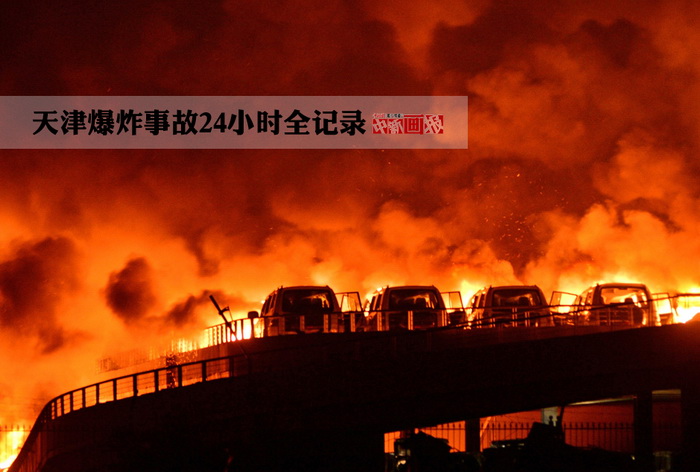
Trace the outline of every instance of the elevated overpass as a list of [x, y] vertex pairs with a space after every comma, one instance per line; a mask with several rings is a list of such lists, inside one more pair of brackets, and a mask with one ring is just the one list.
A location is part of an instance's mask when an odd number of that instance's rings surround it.
[[[418, 331], [302, 335], [234, 342], [202, 350], [198, 361], [116, 379], [69, 392], [51, 401], [42, 413], [10, 472], [181, 470], [186, 471], [224, 470], [228, 462], [234, 465], [229, 470], [382, 470], [383, 432], [631, 394], [650, 401], [652, 390], [682, 389], [685, 470], [700, 470], [700, 323], [647, 328], [577, 327], [518, 328], [470, 330], [450, 328]], [[648, 402], [639, 418], [640, 435], [651, 435], [651, 408]], [[639, 447], [651, 447], [649, 437]]]

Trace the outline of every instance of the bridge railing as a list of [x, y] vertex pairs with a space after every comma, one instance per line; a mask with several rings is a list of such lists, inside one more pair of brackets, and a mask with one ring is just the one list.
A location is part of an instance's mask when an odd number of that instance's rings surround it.
[[50, 455], [51, 436], [54, 432], [50, 425], [54, 420], [70, 413], [102, 404], [203, 382], [250, 373], [250, 360], [243, 355], [226, 357], [174, 365], [149, 371], [116, 378], [86, 386], [60, 395], [48, 402], [39, 415], [16, 460], [9, 470], [13, 472], [37, 472]]
[[[524, 306], [504, 307], [496, 306], [478, 307], [457, 307], [444, 310], [419, 310], [413, 311], [379, 310], [373, 311], [373, 316], [368, 316], [362, 311], [348, 311], [317, 314], [237, 319], [228, 324], [220, 324], [205, 329], [206, 344], [210, 346], [222, 344], [236, 340], [302, 333], [340, 333], [402, 329], [426, 329], [445, 326], [461, 326], [470, 328], [568, 326], [607, 326], [614, 325], [637, 326], [664, 324], [687, 320], [700, 313], [700, 294], [679, 294], [671, 296], [666, 294], [654, 298], [644, 306], [626, 303], [588, 306], [566, 305]], [[425, 313], [436, 315], [425, 323]], [[396, 318], [395, 322], [388, 322], [390, 317]]]
[[[344, 312], [336, 312], [319, 314], [272, 316], [238, 319], [206, 328], [204, 336], [208, 347], [238, 340], [305, 333], [342, 333], [376, 331], [384, 331], [396, 329], [426, 329], [457, 325], [466, 322], [465, 310], [460, 308], [428, 309], [403, 311], [399, 310], [375, 310], [379, 316], [366, 317], [364, 311]], [[390, 317], [392, 322], [388, 322]]]
[[468, 324], [470, 329], [493, 328], [530, 327], [536, 327], [553, 326], [562, 324], [554, 315], [554, 313], [547, 306], [537, 307], [506, 307], [486, 306], [488, 307], [473, 308], [467, 309], [467, 315], [470, 320]]
[[[679, 305], [679, 296], [660, 298], [643, 304], [637, 303], [615, 303], [600, 305], [552, 305], [536, 307], [504, 307], [492, 306], [467, 309], [467, 315], [470, 319], [469, 328], [569, 326], [626, 326], [633, 327], [654, 326], [673, 323], [679, 320], [675, 313], [660, 312], [658, 308], [661, 302], [665, 302], [669, 310]], [[700, 306], [700, 293], [697, 298], [697, 306]], [[696, 312], [700, 312], [700, 308], [695, 308]]]
[[248, 367], [244, 355], [233, 356], [173, 365], [145, 372], [119, 377], [80, 388], [63, 394], [50, 401], [47, 406], [49, 410], [49, 419], [54, 419], [71, 412], [100, 404], [157, 392], [168, 389], [186, 386], [200, 382], [231, 377], [235, 374], [247, 373]]
[[250, 318], [236, 319], [227, 324], [223, 323], [205, 329], [205, 337], [207, 345], [216, 345], [237, 340], [292, 334], [307, 333], [334, 333], [355, 332], [363, 317], [363, 312], [333, 312], [329, 313], [302, 315], [269, 316]]
[[364, 312], [338, 312], [308, 315], [291, 315], [236, 319], [228, 324], [224, 323], [205, 328], [205, 346], [213, 346], [239, 340], [306, 333], [346, 333], [355, 332], [427, 329], [449, 326], [458, 326], [471, 329], [484, 328], [568, 326], [608, 326], [612, 325], [639, 326], [648, 325], [641, 318], [640, 308], [635, 305], [616, 304], [583, 308], [567, 305], [532, 307], [491, 307], [459, 309], [389, 310], [375, 310], [369, 318]]

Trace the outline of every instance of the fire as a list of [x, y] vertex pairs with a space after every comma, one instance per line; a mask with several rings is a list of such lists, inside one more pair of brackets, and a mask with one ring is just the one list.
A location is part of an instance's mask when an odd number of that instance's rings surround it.
[[0, 470], [4, 470], [10, 467], [14, 461], [16, 459], [20, 449], [29, 433], [28, 431], [9, 431], [0, 433], [4, 444], [1, 450], [0, 461]]
[[675, 309], [676, 311], [677, 321], [681, 323], [685, 323], [693, 319], [700, 314], [700, 288], [694, 287], [688, 291], [677, 295], [674, 300]]
[[5, 470], [11, 466], [14, 461], [17, 457], [17, 453], [10, 455], [7, 459], [6, 459], [0, 462], [0, 470]]

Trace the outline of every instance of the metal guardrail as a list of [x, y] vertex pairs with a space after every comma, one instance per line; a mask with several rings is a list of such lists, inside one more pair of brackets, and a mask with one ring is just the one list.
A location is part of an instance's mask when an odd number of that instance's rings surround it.
[[53, 420], [76, 411], [123, 399], [136, 397], [165, 390], [223, 378], [228, 378], [249, 373], [250, 367], [249, 359], [242, 355], [227, 357], [175, 365], [136, 374], [120, 377], [86, 386], [63, 394], [49, 401], [40, 413], [15, 462], [8, 470], [12, 472], [37, 472], [51, 455], [51, 434], [55, 432], [50, 426]]
[[[395, 329], [427, 329], [448, 326], [459, 326], [471, 328], [569, 326], [606, 326], [610, 325], [641, 326], [673, 323], [680, 319], [678, 312], [682, 310], [690, 310], [689, 305], [696, 305], [695, 311], [700, 312], [700, 294], [680, 294], [657, 299], [652, 299], [646, 307], [625, 303], [590, 306], [560, 305], [500, 307], [496, 306], [441, 309], [401, 310], [374, 310], [371, 317], [361, 311], [351, 312], [338, 312], [310, 315], [291, 315], [233, 320], [230, 325], [220, 324], [205, 329], [205, 335], [208, 346], [244, 339], [304, 333], [339, 333], [377, 331], [385, 331]], [[425, 318], [425, 313], [436, 313], [435, 319], [428, 323], [417, 323], [418, 316]], [[389, 318], [394, 318], [397, 322], [388, 322]], [[662, 310], [658, 307], [663, 304], [667, 306]]]
[[[682, 310], [700, 312], [700, 294], [679, 294], [650, 300], [646, 308], [641, 308], [635, 304], [621, 303], [583, 307], [575, 305], [559, 305], [502, 307], [497, 306], [438, 309], [423, 309], [414, 311], [390, 310], [373, 310], [374, 316], [366, 316], [364, 311], [352, 311], [307, 315], [292, 315], [238, 319], [234, 320], [228, 325], [223, 323], [205, 329], [205, 337], [209, 346], [245, 339], [305, 333], [344, 333], [416, 328], [415, 315], [432, 312], [438, 315], [427, 329], [448, 326], [459, 326], [468, 328], [570, 326], [607, 326], [611, 325], [640, 326], [673, 323], [682, 318], [678, 312]], [[387, 318], [396, 315], [406, 318], [400, 323], [387, 323]], [[653, 323], [640, 321], [640, 312], [650, 318], [655, 313]], [[483, 312], [491, 314], [486, 317], [482, 316]], [[662, 305], [667, 305], [662, 309], [658, 308]]]
[[205, 329], [205, 338], [208, 346], [216, 345], [238, 340], [305, 333], [341, 333], [379, 331], [387, 331], [387, 326], [397, 326], [384, 322], [387, 316], [397, 315], [403, 318], [402, 329], [412, 329], [419, 325], [413, 321], [426, 313], [436, 314], [429, 327], [434, 328], [457, 325], [464, 322], [464, 310], [448, 309], [422, 309], [413, 311], [391, 310], [375, 311], [382, 316], [366, 317], [363, 311], [349, 312], [336, 312], [320, 314], [272, 316], [238, 319], [232, 321], [228, 324], [224, 323], [209, 327]]
[[[653, 298], [641, 306], [636, 303], [614, 303], [602, 305], [552, 305], [537, 307], [495, 307], [467, 308], [466, 312], [470, 321], [469, 328], [514, 327], [571, 326], [628, 326], [632, 327], [653, 326], [687, 321], [696, 315], [700, 315], [700, 294], [676, 294], [676, 295]], [[490, 316], [481, 316], [487, 312]]]
[[333, 312], [320, 314], [306, 315], [269, 316], [252, 318], [236, 319], [228, 323], [224, 323], [209, 327], [205, 329], [205, 337], [208, 345], [215, 345], [238, 340], [255, 338], [255, 339], [288, 334], [313, 333], [333, 333], [356, 332], [363, 312]]

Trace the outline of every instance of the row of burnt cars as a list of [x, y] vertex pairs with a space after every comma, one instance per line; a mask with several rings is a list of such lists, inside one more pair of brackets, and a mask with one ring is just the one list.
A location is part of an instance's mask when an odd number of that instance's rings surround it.
[[[464, 306], [460, 292], [441, 292], [437, 287], [421, 285], [389, 286], [378, 289], [362, 303], [358, 292], [335, 292], [328, 286], [299, 286], [279, 287], [267, 296], [260, 311], [249, 312], [248, 317], [254, 327], [254, 337], [298, 333], [329, 332], [357, 332], [426, 329], [450, 326], [460, 326], [470, 328], [562, 326], [568, 325], [651, 326], [674, 323], [679, 320], [677, 298], [664, 294], [652, 294], [646, 285], [637, 283], [605, 283], [593, 285], [578, 295], [555, 291], [549, 300], [537, 285], [487, 286], [476, 292]], [[700, 306], [700, 295], [696, 299]]]

